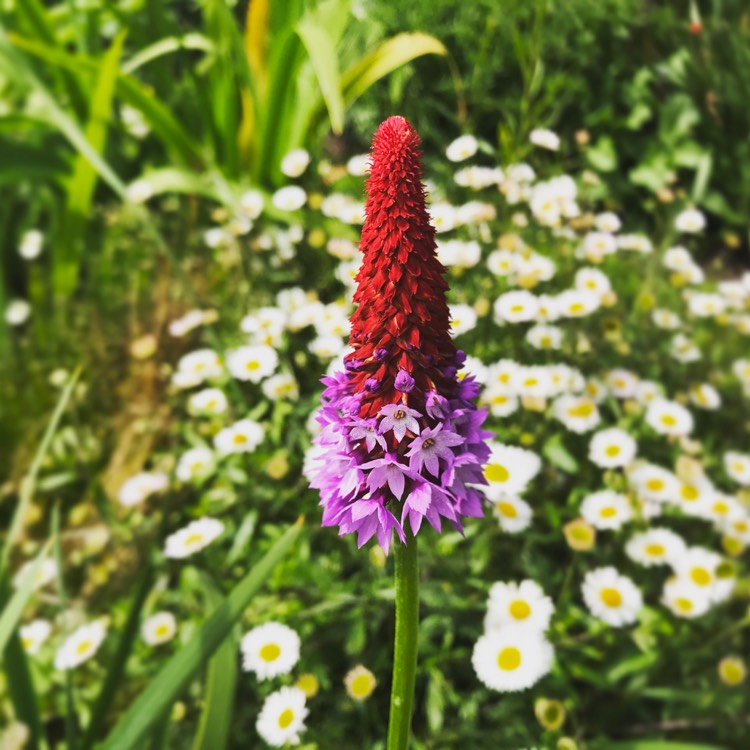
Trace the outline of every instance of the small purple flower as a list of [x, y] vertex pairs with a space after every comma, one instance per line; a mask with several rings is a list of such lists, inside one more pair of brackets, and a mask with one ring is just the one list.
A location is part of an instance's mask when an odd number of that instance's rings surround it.
[[408, 393], [413, 389], [415, 384], [414, 378], [405, 370], [401, 369], [395, 379], [394, 386], [397, 391]]
[[375, 378], [368, 378], [365, 383], [365, 387], [368, 392], [374, 392], [379, 389], [381, 384], [379, 380]]
[[459, 435], [448, 430], [443, 430], [443, 425], [439, 424], [434, 428], [427, 428], [412, 441], [410, 450], [406, 454], [410, 459], [410, 469], [421, 473], [423, 467], [435, 477], [439, 477], [439, 459], [442, 458], [448, 465], [453, 461], [454, 455], [451, 448], [463, 444], [466, 440]]
[[385, 440], [377, 431], [377, 423], [376, 419], [356, 419], [349, 423], [351, 426], [349, 433], [349, 437], [352, 442], [364, 439], [368, 452], [373, 450], [376, 444], [385, 450], [386, 446]]
[[419, 412], [415, 410], [398, 403], [386, 405], [382, 408], [379, 413], [383, 418], [380, 423], [379, 430], [381, 434], [391, 430], [399, 443], [402, 440], [408, 430], [415, 434], [419, 434], [420, 430], [419, 425], [416, 418], [422, 416]]
[[405, 475], [408, 471], [408, 467], [400, 463], [396, 454], [385, 452], [385, 457], [361, 464], [360, 469], [370, 469], [367, 479], [367, 486], [371, 492], [382, 487], [386, 484], [397, 500], [401, 498], [405, 485]]
[[425, 397], [426, 410], [429, 416], [435, 419], [445, 419], [448, 415], [450, 411], [449, 401], [443, 396], [434, 391], [429, 391]]

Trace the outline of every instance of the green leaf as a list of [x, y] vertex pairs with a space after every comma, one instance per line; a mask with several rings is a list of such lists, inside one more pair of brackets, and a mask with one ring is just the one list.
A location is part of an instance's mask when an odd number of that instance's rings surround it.
[[43, 737], [43, 729], [39, 713], [36, 693], [26, 654], [22, 647], [18, 634], [14, 632], [11, 635], [3, 657], [3, 667], [7, 682], [7, 691], [13, 706], [16, 717], [28, 727], [30, 732], [29, 744], [27, 750], [35, 750], [39, 747]]
[[[226, 747], [231, 726], [234, 703], [234, 696], [237, 674], [237, 639], [228, 636], [208, 665], [203, 700], [204, 706], [191, 750], [222, 750]], [[209, 577], [204, 574], [199, 577], [212, 610], [220, 606], [222, 601], [221, 594], [215, 587]]]
[[550, 462], [555, 467], [565, 472], [573, 474], [577, 472], [579, 468], [579, 464], [563, 443], [561, 435], [556, 434], [546, 440], [542, 448], [542, 453]]
[[136, 70], [146, 64], [165, 55], [182, 50], [197, 50], [207, 52], [213, 51], [214, 45], [205, 35], [197, 33], [189, 33], [182, 36], [173, 36], [164, 38], [147, 46], [134, 55], [122, 65], [121, 69], [124, 74], [131, 74]]
[[79, 368], [74, 372], [61, 394], [55, 409], [34, 457], [28, 473], [22, 482], [19, 500], [17, 505], [8, 531], [0, 560], [0, 578], [6, 575], [9, 557], [17, 536], [20, 532], [22, 523], [35, 490], [39, 470], [61, 419], [63, 413], [71, 397], [76, 383], [81, 372]]
[[363, 57], [342, 75], [342, 93], [345, 102], [348, 106], [376, 82], [397, 68], [427, 54], [447, 55], [447, 50], [437, 38], [420, 32], [402, 33], [391, 38]]
[[[80, 246], [82, 235], [89, 217], [97, 179], [97, 172], [87, 158], [79, 154], [75, 162], [72, 176], [67, 185], [66, 205], [59, 237], [54, 254], [54, 288], [57, 293], [68, 295], [74, 291], [78, 281]], [[92, 96], [88, 121], [85, 130], [85, 137], [98, 154], [103, 154], [112, 113], [112, 106], [121, 53], [125, 36], [123, 31], [116, 38], [103, 57]]]
[[43, 140], [36, 145], [22, 142], [18, 139], [12, 138], [0, 138], [0, 184], [18, 185], [23, 180], [39, 180], [60, 179], [68, 173], [69, 165], [66, 159], [57, 151], [52, 149], [50, 144]]
[[135, 595], [112, 662], [107, 665], [107, 672], [105, 680], [93, 709], [90, 722], [81, 741], [80, 750], [86, 750], [93, 747], [104, 724], [108, 712], [119, 687], [122, 683], [127, 662], [138, 634], [142, 609], [153, 583], [153, 566], [149, 560], [142, 575], [140, 585]]
[[340, 76], [337, 55], [337, 46], [324, 27], [320, 25], [310, 16], [305, 16], [297, 26], [297, 31], [306, 49], [326, 105], [333, 132], [339, 134], [343, 132], [345, 107], [340, 86]]
[[23, 578], [18, 587], [4, 606], [0, 618], [0, 653], [3, 653], [22, 616], [25, 607], [34, 590], [40, 568], [49, 551], [51, 539], [44, 546]]
[[[159, 101], [153, 91], [132, 77], [121, 73], [116, 80], [116, 95], [132, 107], [140, 111], [156, 136], [162, 141], [165, 147], [181, 161], [193, 166], [202, 164], [204, 160], [200, 148], [166, 106]], [[16, 35], [11, 35], [13, 45], [46, 62], [78, 74], [84, 73], [90, 76], [96, 75], [100, 61], [81, 55], [74, 55]]]
[[189, 643], [171, 658], [165, 666], [121, 717], [117, 725], [102, 745], [102, 750], [129, 750], [142, 747], [150, 731], [180, 694], [202, 666], [214, 653], [227, 637], [254, 595], [268, 579], [274, 568], [289, 551], [297, 539], [302, 529], [302, 517], [288, 529], [224, 600], [198, 631]]
[[713, 168], [713, 158], [711, 153], [704, 153], [698, 162], [691, 195], [692, 199], [695, 203], [701, 202], [705, 194], [708, 183], [710, 179]]
[[[77, 122], [57, 103], [58, 97], [53, 94], [36, 75], [24, 57], [9, 41], [8, 37], [0, 31], [0, 69], [4, 64], [11, 77], [35, 91], [48, 122], [59, 130], [77, 151], [84, 156], [107, 184], [120, 196], [124, 196], [124, 185], [109, 165], [87, 139]], [[13, 40], [16, 45], [19, 38], [14, 36]], [[45, 45], [35, 45], [43, 48]]]
[[613, 141], [609, 136], [601, 136], [586, 152], [586, 159], [591, 166], [601, 172], [610, 172], [615, 170], [618, 165], [618, 160]]

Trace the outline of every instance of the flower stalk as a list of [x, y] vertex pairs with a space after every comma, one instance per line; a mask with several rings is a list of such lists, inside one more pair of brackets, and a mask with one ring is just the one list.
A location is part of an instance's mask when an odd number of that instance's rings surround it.
[[417, 540], [412, 534], [408, 534], [406, 544], [394, 546], [395, 570], [395, 591], [396, 617], [394, 647], [393, 673], [387, 750], [404, 750], [408, 747], [413, 709], [417, 659], [419, 611], [419, 580]]

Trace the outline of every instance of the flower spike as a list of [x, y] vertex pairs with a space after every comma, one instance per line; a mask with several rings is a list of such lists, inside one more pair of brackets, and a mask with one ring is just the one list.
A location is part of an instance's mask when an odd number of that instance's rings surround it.
[[472, 403], [479, 390], [472, 376], [457, 379], [466, 355], [456, 348], [450, 336], [450, 316], [446, 298], [445, 269], [436, 256], [435, 231], [429, 221], [422, 178], [420, 138], [404, 117], [390, 117], [381, 124], [373, 139], [364, 223], [360, 248], [363, 255], [354, 301], [358, 306], [351, 318], [350, 353], [345, 359], [345, 370], [323, 380], [326, 387], [318, 420], [324, 428], [316, 439], [317, 450], [306, 471], [312, 486], [320, 491], [324, 526], [338, 526], [341, 534], [357, 532], [359, 547], [376, 534], [379, 544], [388, 552], [393, 531], [405, 542], [404, 524], [407, 518], [415, 535], [424, 518], [440, 532], [442, 516], [462, 531], [461, 516], [482, 516], [482, 494], [474, 485], [485, 483], [481, 468], [489, 453], [485, 440], [491, 435], [480, 428], [487, 414]]

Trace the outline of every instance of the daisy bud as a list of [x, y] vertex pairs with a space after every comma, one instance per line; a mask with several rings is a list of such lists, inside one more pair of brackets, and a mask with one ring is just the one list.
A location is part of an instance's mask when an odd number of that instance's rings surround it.
[[570, 548], [576, 551], [589, 551], [595, 546], [596, 536], [595, 529], [588, 523], [584, 520], [579, 518], [568, 523], [563, 526], [563, 532], [567, 543]]
[[543, 728], [552, 731], [556, 731], [560, 729], [565, 721], [566, 713], [563, 704], [557, 700], [542, 698], [538, 698], [534, 705], [534, 712], [536, 717]]
[[490, 451], [485, 443], [490, 434], [481, 429], [487, 411], [477, 409], [474, 402], [480, 388], [472, 376], [457, 377], [465, 359], [452, 342], [443, 268], [436, 255], [435, 230], [426, 211], [418, 135], [403, 117], [391, 117], [382, 123], [374, 137], [360, 250], [364, 253], [353, 300], [358, 306], [351, 318], [350, 347], [354, 350], [346, 357], [344, 370], [324, 379], [323, 405], [318, 420], [323, 428], [315, 440], [318, 449], [305, 471], [312, 487], [320, 491], [324, 526], [338, 526], [340, 535], [357, 532], [359, 547], [374, 536], [387, 553], [394, 530], [401, 541], [406, 542], [404, 527], [408, 520], [415, 535], [425, 518], [439, 532], [445, 519], [461, 532], [463, 516], [482, 516], [482, 495], [474, 485], [485, 483], [481, 468]]
[[733, 656], [729, 656], [722, 659], [718, 665], [718, 673], [721, 680], [724, 684], [730, 687], [735, 687], [741, 684], [745, 681], [747, 672], [745, 662], [739, 657]]

